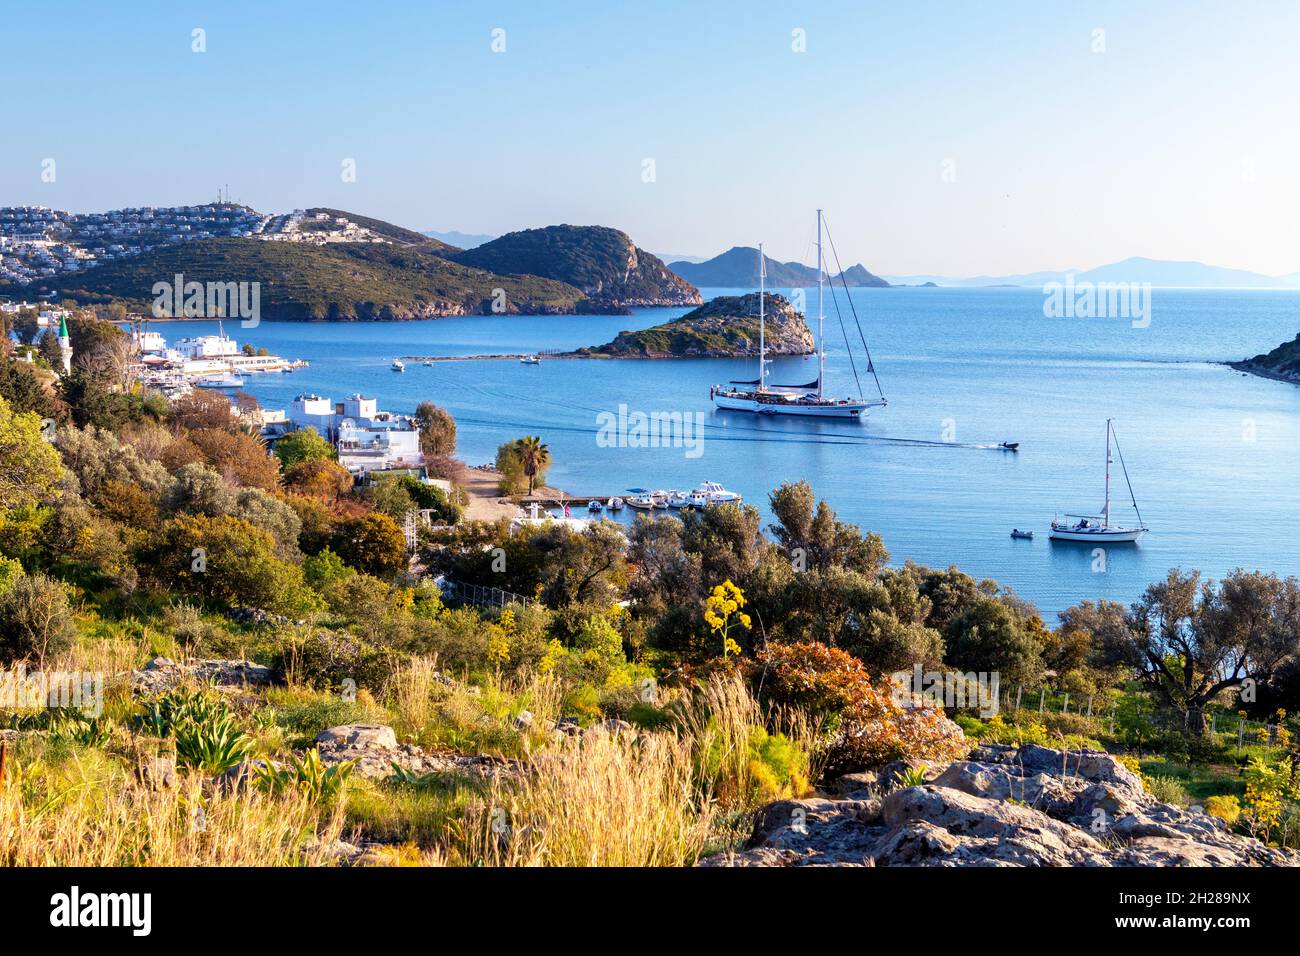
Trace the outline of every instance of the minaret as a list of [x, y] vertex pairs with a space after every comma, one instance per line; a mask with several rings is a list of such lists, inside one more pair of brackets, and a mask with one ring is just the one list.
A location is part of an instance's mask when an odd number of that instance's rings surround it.
[[66, 321], [66, 317], [61, 317], [61, 322], [58, 336], [58, 340], [65, 374], [70, 374], [73, 351]]

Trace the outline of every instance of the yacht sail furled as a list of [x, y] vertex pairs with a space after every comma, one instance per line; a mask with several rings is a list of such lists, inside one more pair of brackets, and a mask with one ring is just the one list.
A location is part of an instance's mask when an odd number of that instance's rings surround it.
[[[823, 296], [825, 263], [822, 244], [824, 220], [822, 211], [817, 209], [818, 334], [817, 338], [818, 376], [814, 381], [800, 385], [768, 385], [765, 331], [766, 272], [763, 245], [758, 244], [760, 289], [759, 306], [760, 330], [759, 353], [759, 377], [754, 380], [734, 380], [725, 385], [715, 385], [710, 390], [712, 399], [719, 408], [771, 415], [797, 415], [819, 417], [860, 418], [872, 407], [885, 407], [883, 392], [878, 401], [863, 401], [859, 382], [859, 398], [829, 399], [824, 395], [825, 364], [824, 300]], [[867, 352], [868, 368], [874, 376], [875, 370]], [[859, 333], [865, 349], [865, 337], [858, 322]], [[857, 381], [857, 371], [854, 363], [854, 376]], [[845, 343], [848, 347], [848, 338], [845, 330]]]

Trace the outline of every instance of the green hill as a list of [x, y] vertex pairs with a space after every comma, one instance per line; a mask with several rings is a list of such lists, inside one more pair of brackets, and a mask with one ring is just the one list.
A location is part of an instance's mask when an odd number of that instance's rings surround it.
[[588, 298], [583, 311], [624, 310], [635, 307], [696, 305], [702, 301], [697, 289], [669, 270], [660, 259], [636, 247], [628, 235], [610, 227], [560, 225], [511, 233], [477, 247], [449, 255], [454, 261], [505, 275], [535, 275], [562, 282], [580, 289]]
[[332, 217], [340, 217], [367, 229], [396, 243], [413, 246], [446, 255], [459, 252], [459, 248], [422, 233], [395, 225], [391, 223], [341, 210], [325, 207], [315, 207], [305, 211], [311, 216], [323, 213]]
[[[759, 293], [719, 297], [675, 320], [640, 331], [623, 331], [611, 342], [601, 346], [580, 350], [579, 355], [627, 358], [708, 358], [757, 356], [759, 349]], [[813, 353], [815, 347], [814, 339], [804, 319], [783, 296], [768, 292], [765, 297], [765, 336], [768, 355], [801, 355]]]
[[146, 310], [153, 304], [153, 284], [183, 273], [186, 282], [259, 282], [262, 316], [274, 320], [318, 320], [407, 319], [493, 312], [494, 290], [503, 290], [500, 312], [529, 314], [570, 313], [576, 310], [583, 295], [574, 287], [535, 276], [499, 276], [451, 261], [430, 248], [371, 243], [315, 245], [236, 238], [221, 238], [173, 245], [24, 287], [21, 292], [30, 296], [57, 289], [59, 297], [91, 302], [125, 299], [134, 308]]

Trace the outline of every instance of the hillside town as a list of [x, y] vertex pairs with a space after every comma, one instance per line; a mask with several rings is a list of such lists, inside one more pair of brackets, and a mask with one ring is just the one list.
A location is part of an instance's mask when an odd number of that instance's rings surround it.
[[198, 240], [233, 237], [319, 245], [335, 243], [385, 243], [390, 240], [339, 215], [300, 209], [281, 215], [264, 214], [238, 204], [224, 201], [192, 206], [126, 208], [100, 213], [76, 214], [40, 206], [0, 207], [0, 282], [21, 285], [82, 271], [102, 263], [136, 256], [160, 247]]

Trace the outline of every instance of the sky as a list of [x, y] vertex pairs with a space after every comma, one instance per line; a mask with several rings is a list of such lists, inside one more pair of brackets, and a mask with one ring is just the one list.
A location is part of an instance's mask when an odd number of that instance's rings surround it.
[[417, 228], [496, 234], [559, 222], [615, 225], [651, 252], [703, 256], [762, 241], [775, 259], [810, 261], [816, 207], [823, 207], [843, 264], [860, 261], [877, 274], [991, 275], [1093, 266], [1131, 256], [1195, 260], [1274, 275], [1300, 271], [1300, 2], [1280, 2], [903, 2], [472, 2], [219, 2], [45, 2], [0, 6], [0, 59], [6, 76], [0, 205], [42, 205], [77, 212], [207, 202], [227, 183], [233, 198], [266, 213], [328, 205]]

